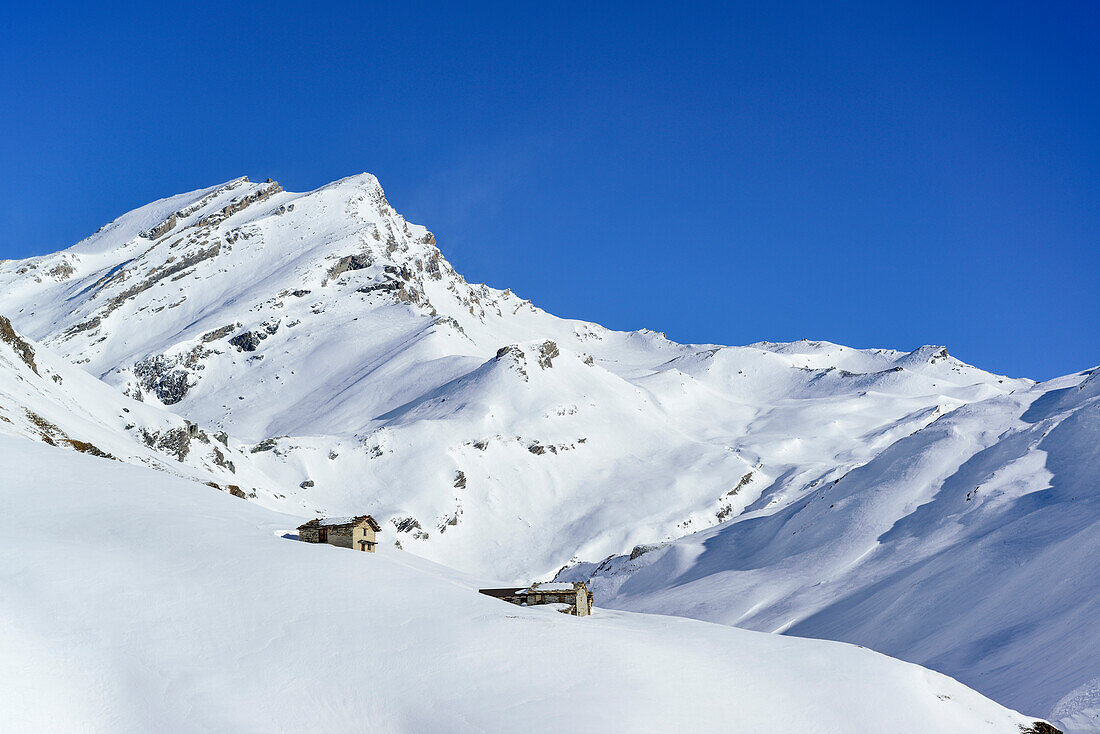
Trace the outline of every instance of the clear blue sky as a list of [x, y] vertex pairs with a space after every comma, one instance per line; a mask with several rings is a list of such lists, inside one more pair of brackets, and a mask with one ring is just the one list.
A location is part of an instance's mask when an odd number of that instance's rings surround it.
[[1100, 5], [1093, 3], [798, 3], [526, 4], [309, 3], [39, 4], [7, 1], [0, 6], [0, 257], [17, 258], [63, 249], [130, 208], [160, 197], [246, 175], [301, 192], [364, 169], [378, 175], [397, 210], [434, 231], [445, 254], [471, 280], [511, 289], [558, 315], [590, 319], [618, 329], [655, 328], [680, 341], [731, 343], [806, 338], [903, 349], [940, 342], [962, 359], [994, 371], [1043, 379], [1100, 364]]

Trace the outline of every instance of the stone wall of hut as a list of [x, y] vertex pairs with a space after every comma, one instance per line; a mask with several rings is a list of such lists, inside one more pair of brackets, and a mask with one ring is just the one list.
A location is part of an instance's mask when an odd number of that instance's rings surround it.
[[328, 526], [327, 540], [328, 544], [340, 547], [349, 548], [353, 548], [353, 527], [349, 525], [340, 526], [337, 525], [333, 526]]

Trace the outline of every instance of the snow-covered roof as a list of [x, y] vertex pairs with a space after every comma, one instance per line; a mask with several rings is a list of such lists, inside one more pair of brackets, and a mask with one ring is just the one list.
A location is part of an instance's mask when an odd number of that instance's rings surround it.
[[556, 592], [566, 592], [573, 591], [581, 584], [572, 582], [536, 582], [520, 593], [530, 593], [537, 592], [541, 593]]
[[357, 525], [365, 520], [376, 532], [381, 530], [380, 524], [370, 515], [363, 515], [361, 516], [354, 516], [323, 518], [316, 518], [305, 523], [298, 528], [300, 529], [306, 527], [328, 527], [350, 525]]

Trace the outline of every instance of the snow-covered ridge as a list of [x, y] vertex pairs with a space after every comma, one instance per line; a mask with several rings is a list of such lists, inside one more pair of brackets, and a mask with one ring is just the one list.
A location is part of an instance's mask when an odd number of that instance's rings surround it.
[[[168, 430], [194, 425], [208, 437], [225, 432], [239, 485], [258, 502], [300, 518], [369, 513], [383, 523], [386, 542], [503, 584], [550, 577], [566, 563], [587, 574], [602, 561], [632, 577], [636, 566], [663, 567], [635, 597], [609, 573], [596, 574], [608, 600], [772, 630], [798, 625], [835, 602], [822, 578], [776, 571], [774, 594], [757, 594], [751, 611], [727, 600], [712, 576], [738, 566], [743, 583], [769, 587], [743, 565], [750, 556], [760, 569], [786, 568], [804, 541], [813, 546], [806, 567], [863, 579], [883, 574], [873, 551], [893, 524], [914, 528], [913, 553], [891, 557], [899, 570], [933, 549], [913, 515], [936, 494], [940, 474], [917, 471], [934, 435], [961, 455], [996, 439], [1003, 408], [1051, 391], [1030, 381], [991, 374], [956, 360], [940, 345], [912, 350], [856, 349], [814, 340], [738, 347], [676, 344], [655, 331], [618, 332], [587, 322], [556, 318], [510, 292], [468, 282], [447, 263], [430, 232], [394, 212], [375, 177], [363, 173], [303, 194], [242, 179], [162, 200], [124, 215], [72, 248], [40, 258], [0, 263], [0, 310], [40, 353], [55, 352], [58, 375], [73, 362], [130, 398], [104, 394], [102, 410], [44, 384], [16, 398], [79, 408], [105, 427], [104, 451], [138, 464], [152, 461], [120, 415], [138, 405]], [[870, 507], [847, 517], [859, 532], [836, 532], [826, 521], [802, 522], [825, 494], [883, 466], [900, 466], [896, 480], [883, 486], [865, 481], [843, 507]], [[955, 647], [933, 656], [886, 641], [885, 648], [983, 683], [988, 670]], [[724, 538], [730, 526], [760, 528], [740, 544], [699, 545], [698, 538]], [[686, 568], [701, 579], [687, 602], [675, 595]], [[1029, 695], [1019, 679], [996, 690], [1012, 705]], [[46, 416], [69, 436], [92, 441], [64, 422], [66, 406]], [[1069, 692], [1088, 682], [1068, 675], [1045, 690]], [[189, 472], [228, 471], [204, 459]], [[864, 643], [856, 632], [840, 624], [834, 635]], [[26, 420], [11, 432], [36, 437]], [[1021, 466], [1041, 470], [1036, 452]], [[185, 463], [213, 454], [206, 445]]]
[[550, 572], [572, 557], [598, 557], [707, 527], [742, 512], [777, 480], [793, 486], [844, 473], [896, 439], [960, 405], [1031, 384], [984, 373], [925, 347], [911, 354], [886, 350], [855, 350], [819, 341], [730, 347], [679, 345], [652, 331], [614, 332], [592, 323], [557, 319], [506, 291], [468, 283], [444, 259], [430, 232], [395, 213], [374, 176], [362, 173], [302, 195], [243, 178], [150, 204], [123, 216], [71, 249], [53, 255], [0, 264], [0, 308], [19, 329], [138, 400], [167, 407], [199, 425], [247, 440], [253, 460], [273, 482], [268, 494], [287, 496], [303, 515], [369, 512], [404, 529], [402, 543], [426, 555], [514, 581]]
[[546, 608], [520, 608], [477, 594], [475, 580], [389, 547], [370, 555], [282, 538], [297, 519], [228, 497], [193, 481], [0, 435], [0, 464], [15, 470], [0, 486], [9, 528], [0, 538], [0, 660], [0, 696], [4, 703], [4, 728], [16, 731], [140, 732], [372, 730], [398, 734], [435, 731], [466, 733], [496, 731], [516, 720], [529, 732], [700, 732], [763, 731], [790, 734], [818, 731], [919, 734], [932, 730], [1016, 734], [1035, 722], [944, 676], [855, 646], [774, 636], [682, 619], [599, 610], [589, 618], [567, 617]]
[[1066, 730], [1093, 731], [1100, 725], [1100, 610], [1100, 579], [1095, 572], [1100, 539], [1100, 371], [1096, 369], [962, 407], [898, 441], [865, 464], [771, 511], [765, 504], [720, 526], [664, 544], [568, 568], [558, 578], [586, 581], [604, 603], [619, 608], [694, 617], [754, 629], [852, 641], [946, 672], [1002, 700], [1064, 720]]

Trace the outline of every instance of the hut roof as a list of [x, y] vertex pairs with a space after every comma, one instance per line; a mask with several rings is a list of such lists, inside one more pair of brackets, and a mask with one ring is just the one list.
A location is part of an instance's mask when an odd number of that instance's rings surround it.
[[316, 518], [298, 527], [299, 530], [306, 528], [358, 525], [365, 521], [376, 533], [381, 530], [380, 524], [370, 515], [362, 515], [360, 516], [339, 517], [331, 518]]
[[479, 593], [497, 598], [502, 598], [516, 595], [524, 589], [521, 587], [511, 587], [509, 588], [491, 588], [479, 589]]
[[588, 590], [584, 582], [536, 582], [527, 587], [488, 588], [484, 589], [479, 589], [479, 593], [499, 598], [513, 596], [523, 596], [536, 593], [566, 593], [581, 589]]
[[570, 592], [582, 588], [586, 588], [584, 582], [536, 582], [529, 587], [524, 589], [522, 593], [539, 593]]

